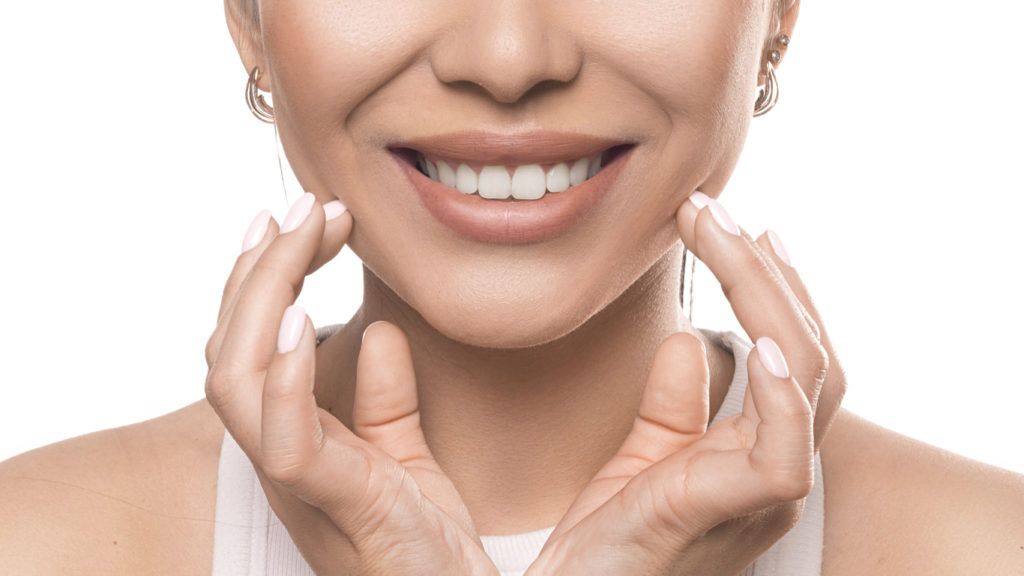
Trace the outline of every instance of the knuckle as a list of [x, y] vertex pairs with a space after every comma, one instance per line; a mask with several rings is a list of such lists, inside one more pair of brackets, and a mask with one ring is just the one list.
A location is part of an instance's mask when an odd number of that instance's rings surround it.
[[217, 406], [223, 406], [229, 404], [232, 400], [234, 396], [236, 388], [235, 379], [224, 369], [214, 362], [209, 371], [207, 377], [205, 384], [205, 390], [206, 396], [212, 405]]
[[848, 387], [846, 375], [842, 366], [837, 362], [832, 362], [829, 368], [827, 379], [828, 386], [834, 396], [840, 400], [844, 397]]
[[803, 434], [805, 430], [809, 430], [812, 424], [814, 415], [814, 411], [809, 400], [801, 394], [801, 396], [786, 404], [781, 412], [787, 422], [794, 430], [798, 430]]
[[221, 331], [219, 328], [215, 330], [206, 343], [204, 353], [208, 368], [212, 368], [216, 361], [223, 339]]
[[804, 316], [807, 323], [810, 334], [816, 342], [820, 342], [822, 338], [821, 337], [821, 329], [817, 321], [809, 314], [805, 313]]
[[[254, 278], [261, 284], [269, 282], [277, 282], [284, 283], [286, 278], [290, 278], [293, 273], [297, 263], [287, 259], [282, 259], [277, 253], [268, 251], [264, 256], [254, 263], [248, 278]], [[295, 281], [289, 281], [288, 284], [294, 286]]]
[[773, 498], [780, 502], [801, 500], [809, 495], [813, 488], [814, 482], [813, 464], [805, 463], [795, 463], [791, 465], [785, 465], [776, 467], [768, 474], [767, 485]]
[[310, 467], [309, 458], [296, 450], [289, 448], [263, 452], [260, 459], [260, 466], [267, 478], [276, 483], [290, 489], [300, 486], [303, 480], [307, 475]]
[[800, 372], [802, 377], [800, 379], [809, 383], [813, 382], [814, 389], [820, 389], [825, 382], [829, 374], [830, 366], [830, 359], [828, 354], [824, 347], [816, 341], [807, 343], [805, 348], [800, 353], [800, 365], [804, 367]]
[[294, 378], [278, 378], [271, 384], [269, 380], [263, 390], [263, 394], [264, 400], [271, 403], [282, 402], [286, 402], [305, 395], [311, 395], [313, 392], [298, 379]]

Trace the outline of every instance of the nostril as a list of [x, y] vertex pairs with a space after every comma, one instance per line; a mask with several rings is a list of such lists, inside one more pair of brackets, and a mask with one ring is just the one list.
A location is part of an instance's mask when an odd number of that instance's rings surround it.
[[576, 41], [575, 29], [579, 24], [536, 9], [532, 3], [477, 3], [479, 9], [465, 14], [430, 48], [429, 63], [435, 77], [449, 88], [470, 94], [484, 96], [493, 102], [505, 105], [521, 104], [525, 98], [531, 99], [573, 82], [583, 68], [583, 51]]

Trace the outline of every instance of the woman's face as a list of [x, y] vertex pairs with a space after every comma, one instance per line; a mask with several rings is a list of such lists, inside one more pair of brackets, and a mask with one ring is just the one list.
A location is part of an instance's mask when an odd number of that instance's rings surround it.
[[[442, 334], [472, 345], [504, 348], [537, 345], [565, 335], [610, 304], [676, 245], [675, 210], [697, 188], [715, 197], [724, 187], [743, 145], [763, 65], [765, 38], [778, 32], [771, 25], [774, 7], [769, 0], [493, 1], [465, 0], [262, 0], [257, 41], [240, 47], [246, 67], [260, 66], [262, 90], [271, 90], [282, 142], [299, 181], [323, 201], [340, 198], [356, 220], [349, 244], [369, 269]], [[579, 163], [599, 156], [605, 165], [595, 174]], [[493, 199], [509, 193], [509, 180], [516, 196], [543, 196], [538, 199]], [[433, 179], [418, 168], [427, 159]]]

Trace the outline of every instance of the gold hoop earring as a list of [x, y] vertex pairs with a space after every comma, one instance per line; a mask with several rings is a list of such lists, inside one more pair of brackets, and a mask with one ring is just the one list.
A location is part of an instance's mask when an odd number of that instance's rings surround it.
[[264, 122], [274, 124], [274, 110], [272, 106], [267, 103], [263, 95], [259, 93], [257, 85], [259, 78], [259, 71], [258, 66], [254, 66], [249, 75], [246, 87], [246, 103], [251, 113], [258, 119]]

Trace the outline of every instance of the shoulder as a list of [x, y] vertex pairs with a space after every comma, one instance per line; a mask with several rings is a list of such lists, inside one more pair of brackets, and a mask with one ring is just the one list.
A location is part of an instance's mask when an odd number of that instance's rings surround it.
[[1024, 573], [1024, 476], [970, 460], [877, 426], [844, 410], [840, 414], [821, 449], [826, 499], [824, 574], [830, 576], [853, 574], [999, 574]]
[[22, 454], [0, 464], [0, 573], [35, 574], [68, 573], [88, 574], [153, 573], [153, 566], [165, 566], [167, 573], [202, 573], [211, 565], [218, 460], [223, 427], [205, 400], [149, 421], [78, 437]]

